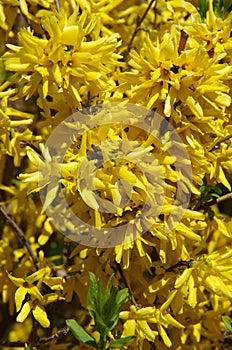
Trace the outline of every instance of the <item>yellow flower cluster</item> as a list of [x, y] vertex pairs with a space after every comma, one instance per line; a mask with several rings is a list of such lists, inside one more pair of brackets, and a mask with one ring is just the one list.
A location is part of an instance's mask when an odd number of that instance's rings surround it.
[[[9, 339], [26, 341], [25, 334], [33, 338], [33, 323], [38, 322], [38, 336], [48, 335], [44, 328], [50, 328], [53, 333], [64, 326], [67, 318], [74, 317], [91, 331], [85, 309], [90, 270], [106, 284], [109, 277], [114, 272], [113, 284], [129, 289], [131, 297], [120, 314], [121, 322], [115, 331], [123, 336], [135, 336], [124, 349], [158, 349], [191, 350], [220, 349], [225, 331], [222, 316], [232, 312], [232, 218], [219, 210], [218, 205], [231, 190], [232, 176], [232, 110], [231, 106], [232, 84], [232, 13], [224, 18], [216, 17], [213, 0], [209, 0], [205, 18], [201, 16], [196, 1], [88, 0], [0, 0], [0, 192], [1, 215], [0, 260], [0, 290], [2, 303], [8, 303], [10, 313], [28, 329], [22, 334], [22, 327], [17, 328], [17, 323], [11, 324]], [[97, 232], [111, 229], [123, 231], [129, 238], [116, 245], [78, 244], [78, 237], [86, 237], [85, 225], [95, 227]], [[147, 109], [145, 125], [160, 126], [152, 133], [136, 124], [125, 106], [130, 104]], [[61, 344], [53, 340], [49, 346], [49, 350], [68, 349], [69, 341], [69, 337]], [[104, 105], [121, 107], [104, 122]], [[175, 219], [173, 213], [177, 212], [190, 193], [189, 200], [182, 216]], [[50, 135], [58, 129], [53, 149], [48, 147]], [[73, 225], [73, 215], [79, 218], [83, 225]], [[55, 225], [54, 217], [59, 212], [59, 231]], [[70, 115], [76, 112], [82, 117], [74, 121]], [[57, 149], [66, 150], [62, 156], [56, 154]], [[157, 124], [156, 115], [160, 115], [163, 122]], [[61, 202], [64, 197], [70, 212]], [[185, 173], [190, 165], [192, 174]], [[84, 349], [78, 344], [74, 350]], [[159, 210], [157, 217], [153, 210]]]

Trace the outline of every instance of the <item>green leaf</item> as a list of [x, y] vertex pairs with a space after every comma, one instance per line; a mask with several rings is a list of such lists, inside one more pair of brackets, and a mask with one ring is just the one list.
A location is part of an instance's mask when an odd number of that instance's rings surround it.
[[97, 330], [101, 334], [101, 338], [105, 343], [107, 333], [113, 329], [118, 322], [120, 309], [122, 305], [128, 297], [128, 290], [124, 289], [118, 292], [118, 288], [114, 286], [112, 288], [112, 284], [113, 274], [109, 279], [105, 290], [101, 280], [97, 281], [96, 276], [91, 272], [89, 273], [90, 279], [90, 284], [87, 297], [87, 307], [90, 313], [94, 320], [94, 330]]
[[97, 283], [96, 277], [93, 273], [89, 272], [90, 280], [90, 284], [87, 296], [87, 307], [90, 314], [93, 318], [95, 323], [94, 330], [97, 330], [104, 338], [109, 330], [104, 321], [102, 318], [104, 302], [104, 296], [102, 290], [104, 291], [103, 286], [100, 286], [100, 283]]
[[118, 321], [119, 317], [119, 313], [122, 306], [128, 297], [128, 291], [126, 288], [120, 291], [117, 290], [117, 287], [113, 287], [110, 298], [106, 306], [107, 310], [106, 308], [107, 319], [106, 322], [110, 329], [111, 330], [114, 328]]
[[225, 19], [231, 10], [232, 4], [232, 0], [217, 0], [219, 1], [215, 1], [214, 7], [214, 11], [217, 17], [221, 17], [221, 18]]
[[129, 289], [125, 288], [123, 289], [117, 293], [117, 296], [116, 301], [117, 305], [119, 308], [119, 310], [124, 303], [125, 303], [128, 298], [128, 290]]
[[111, 288], [112, 282], [112, 280], [114, 276], [114, 274], [112, 274], [109, 279], [107, 284], [106, 293], [108, 293], [109, 296]]
[[203, 181], [204, 185], [199, 188], [201, 193], [200, 197], [197, 198], [198, 203], [202, 206], [203, 206], [208, 202], [209, 202], [216, 199], [214, 198], [218, 198], [224, 194], [228, 193], [228, 190], [220, 183], [218, 183], [214, 186], [208, 186], [207, 183], [206, 179], [204, 177]]
[[130, 340], [136, 337], [134, 336], [126, 336], [128, 337], [124, 337], [119, 339], [115, 341], [110, 344], [110, 348], [122, 347], [123, 346]]
[[212, 193], [211, 196], [212, 197], [219, 198], [220, 196], [220, 195], [216, 193]]
[[96, 330], [104, 337], [105, 337], [110, 329], [106, 324], [104, 319], [104, 315], [103, 318], [99, 314], [98, 312], [93, 312], [94, 317], [94, 321], [95, 325], [94, 326], [94, 330]]
[[225, 316], [222, 316], [222, 319], [227, 329], [231, 334], [232, 332], [232, 321], [229, 317]]
[[206, 18], [206, 13], [208, 9], [208, 0], [198, 0], [198, 4], [199, 12], [200, 14], [202, 19]]
[[201, 186], [199, 190], [200, 190], [201, 193], [204, 193], [206, 188], [206, 186], [204, 185], [202, 186]]
[[96, 277], [92, 272], [89, 272], [90, 280], [90, 285], [88, 290], [87, 299], [87, 305], [93, 307], [95, 306], [95, 298], [98, 294], [98, 286], [97, 282]]
[[66, 319], [66, 323], [72, 333], [76, 339], [82, 342], [90, 345], [97, 349], [97, 344], [94, 338], [89, 335], [76, 321], [72, 319], [68, 319], [67, 321]]

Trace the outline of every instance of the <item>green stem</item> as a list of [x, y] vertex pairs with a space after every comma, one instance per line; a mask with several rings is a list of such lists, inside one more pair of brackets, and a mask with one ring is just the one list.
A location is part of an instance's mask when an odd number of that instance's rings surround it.
[[100, 337], [100, 350], [105, 350], [106, 348], [106, 335], [101, 334]]

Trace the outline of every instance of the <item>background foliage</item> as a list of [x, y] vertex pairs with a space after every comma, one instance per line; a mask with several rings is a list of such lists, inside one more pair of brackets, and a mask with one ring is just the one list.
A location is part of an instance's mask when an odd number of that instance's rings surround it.
[[[232, 173], [231, 122], [232, 58], [231, 1], [198, 1], [86, 0], [0, 0], [0, 141], [1, 237], [0, 241], [1, 345], [5, 348], [19, 347], [45, 349], [89, 349], [91, 345], [81, 345], [66, 328], [66, 320], [74, 318], [98, 343], [99, 337], [93, 326], [93, 320], [86, 309], [90, 270], [105, 284], [114, 272], [112, 283], [121, 290], [128, 288], [129, 298], [122, 307], [117, 325], [107, 333], [106, 341], [113, 341], [121, 337], [135, 336], [125, 345], [125, 349], [227, 349], [230, 341], [222, 316], [230, 317], [232, 292], [232, 253], [231, 248], [232, 224], [230, 216], [220, 212], [217, 205], [230, 196]], [[108, 221], [112, 226], [125, 222], [143, 203], [142, 199], [147, 195], [143, 180], [130, 164], [114, 163], [115, 174], [133, 178], [136, 184], [131, 205], [123, 212], [107, 218], [89, 210], [81, 203], [76, 182], [76, 171], [82, 155], [91, 144], [100, 142], [103, 131], [115, 138], [123, 137], [142, 140], [159, 160], [167, 185], [167, 196], [162, 213], [154, 226], [141, 237], [129, 244], [107, 249], [96, 249], [78, 245], [54, 230], [51, 220], [44, 213], [38, 192], [38, 167], [41, 163], [40, 154], [45, 151], [44, 162], [49, 168], [49, 156], [43, 146], [54, 127], [75, 111], [101, 103], [123, 101], [138, 104], [156, 111], [169, 120], [182, 138], [191, 159], [193, 176], [191, 201], [181, 222], [166, 235], [164, 225], [172, 209], [177, 183], [175, 169], [166, 150], [157, 150], [154, 139], [131, 128], [125, 130], [112, 126], [105, 130], [99, 128], [88, 135], [88, 140], [77, 139], [78, 146], [70, 149], [63, 165], [61, 183], [68, 201], [79, 203], [74, 209], [87, 222], [103, 226]], [[102, 198], [113, 196], [106, 185], [111, 179], [106, 168], [102, 169], [98, 192]], [[47, 183], [45, 189], [47, 206], [58, 197], [57, 188], [51, 188]], [[227, 214], [231, 213], [230, 205]]]

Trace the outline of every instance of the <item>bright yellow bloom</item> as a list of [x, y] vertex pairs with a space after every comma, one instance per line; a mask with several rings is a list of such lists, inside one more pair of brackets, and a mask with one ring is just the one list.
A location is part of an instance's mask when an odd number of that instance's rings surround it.
[[[27, 317], [31, 310], [35, 318], [42, 326], [46, 328], [50, 326], [50, 322], [47, 317], [46, 311], [43, 305], [53, 302], [59, 299], [59, 295], [54, 293], [52, 294], [42, 295], [40, 291], [43, 282], [52, 290], [58, 290], [62, 289], [62, 278], [58, 277], [49, 277], [51, 270], [48, 266], [24, 278], [15, 277], [10, 274], [8, 276], [18, 289], [16, 290], [15, 294], [16, 312], [20, 312], [19, 313], [16, 320], [19, 322], [23, 322]], [[33, 284], [37, 281], [37, 285]], [[26, 297], [29, 295], [29, 299]]]
[[[231, 13], [226, 19], [218, 18], [213, 11], [213, 1], [209, 0], [209, 11], [201, 18], [196, 0], [188, 1], [94, 0], [0, 0], [0, 196], [0, 204], [5, 206], [15, 225], [1, 217], [0, 262], [0, 284], [1, 302], [9, 304], [9, 313], [14, 316], [16, 304], [16, 318], [25, 328], [25, 333], [13, 326], [8, 340], [28, 342], [32, 324], [29, 314], [45, 328], [51, 324], [47, 314], [47, 304], [63, 300], [60, 312], [54, 313], [54, 324], [64, 324], [67, 314], [63, 307], [77, 319], [86, 306], [90, 270], [106, 284], [110, 275], [115, 274], [114, 282], [120, 288], [128, 287], [131, 296], [124, 306], [116, 331], [124, 336], [137, 335], [125, 347], [132, 350], [156, 348], [160, 350], [203, 350], [218, 347], [225, 331], [221, 315], [230, 315], [232, 291], [231, 217], [220, 212], [214, 198], [231, 190], [232, 158], [231, 96], [232, 62]], [[101, 125], [105, 101], [123, 104], [130, 102], [152, 109], [168, 120], [180, 136], [181, 141], [169, 142], [170, 129], [161, 124], [153, 135], [129, 124], [132, 118], [120, 108], [123, 123], [117, 123], [112, 114], [108, 124]], [[124, 243], [111, 248], [92, 248], [69, 241], [86, 236], [86, 224], [102, 233], [111, 228], [124, 233], [125, 225], [129, 225]], [[46, 143], [54, 129], [68, 116], [87, 107], [95, 112], [97, 104], [102, 113], [94, 115], [94, 128], [88, 130], [88, 114], [84, 114], [82, 122], [84, 134], [76, 136], [79, 121], [66, 123], [56, 139], [54, 148], [47, 147]], [[40, 266], [40, 270], [32, 274], [33, 262], [25, 248], [17, 237], [17, 226], [22, 229], [24, 236]], [[191, 165], [192, 174], [186, 182], [187, 171], [178, 171], [176, 163], [182, 144], [189, 157], [181, 157], [179, 163], [184, 166]], [[72, 143], [62, 159], [54, 155], [59, 148], [64, 149], [63, 134], [70, 133]], [[67, 348], [68, 339], [53, 341], [48, 345], [50, 350]], [[178, 214], [184, 197], [191, 194], [190, 202], [179, 221]], [[60, 217], [60, 231], [70, 236], [63, 237], [54, 225], [53, 212]], [[145, 117], [149, 125], [155, 125], [157, 115], [151, 113]], [[56, 333], [58, 329], [54, 328], [48, 332], [38, 331], [40, 337]], [[177, 202], [178, 182], [183, 183], [180, 198]], [[75, 226], [72, 215], [82, 221]], [[92, 334], [92, 322], [85, 328]], [[156, 209], [154, 203], [161, 211], [155, 216]], [[117, 338], [113, 330], [110, 339]], [[75, 349], [82, 349], [83, 345], [76, 345]], [[143, 217], [143, 208], [149, 212]]]
[[[162, 338], [164, 342], [167, 347], [171, 347], [172, 343], [169, 338], [164, 329], [170, 326], [181, 328], [185, 327], [182, 325], [169, 314], [165, 312], [171, 301], [171, 300], [162, 305], [161, 309], [157, 309], [154, 307], [148, 307], [137, 310], [135, 306], [131, 306], [130, 311], [122, 311], [120, 314], [120, 318], [127, 320], [124, 324], [124, 329], [123, 336], [135, 335], [138, 334], [140, 338], [149, 340], [154, 342], [156, 336], [159, 334]], [[148, 323], [155, 324], [157, 325], [157, 330], [152, 330]]]
[[118, 45], [118, 35], [116, 34], [96, 39], [90, 39], [97, 25], [97, 18], [93, 16], [90, 18], [85, 9], [80, 16], [78, 6], [71, 16], [67, 17], [66, 12], [62, 10], [59, 14], [48, 16], [43, 19], [43, 25], [48, 37], [38, 38], [29, 27], [21, 29], [19, 33], [19, 40], [20, 46], [8, 45], [9, 51], [3, 55], [6, 69], [10, 71], [19, 72], [24, 72], [23, 79], [18, 80], [24, 85], [19, 94], [27, 99], [34, 95], [35, 91], [39, 90], [39, 97], [38, 104], [49, 107], [49, 103], [46, 102], [47, 95], [50, 100], [56, 100], [65, 101], [75, 110], [76, 106], [81, 109], [85, 100], [88, 104], [89, 97], [98, 96], [109, 88], [110, 82], [110, 75], [113, 65], [119, 66], [123, 64], [117, 62], [121, 56], [114, 52]]

